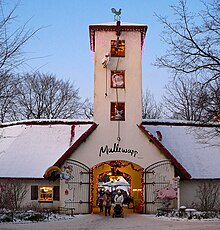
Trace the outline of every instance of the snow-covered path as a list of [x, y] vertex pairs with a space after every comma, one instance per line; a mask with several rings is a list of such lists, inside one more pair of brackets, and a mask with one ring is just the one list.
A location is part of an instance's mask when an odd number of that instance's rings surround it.
[[220, 230], [220, 221], [199, 221], [189, 220], [191, 221], [183, 220], [160, 219], [153, 216], [148, 215], [132, 214], [128, 214], [123, 218], [114, 218], [107, 216], [107, 217], [100, 215], [91, 214], [89, 215], [79, 215], [72, 219], [47, 222], [34, 223], [18, 224], [0, 223], [0, 229], [3, 230], [11, 229], [30, 230], [42, 230], [40, 229], [49, 230], [110, 230], [130, 230], [134, 229], [139, 230], [188, 230]]

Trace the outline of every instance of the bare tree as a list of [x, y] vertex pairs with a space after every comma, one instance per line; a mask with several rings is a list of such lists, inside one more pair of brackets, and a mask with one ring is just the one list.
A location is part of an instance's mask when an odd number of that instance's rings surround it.
[[12, 111], [12, 109], [14, 101], [16, 94], [16, 85], [18, 81], [18, 78], [15, 76], [11, 74], [7, 73], [0, 73], [0, 121], [2, 122], [6, 121], [10, 121], [10, 114]]
[[21, 181], [10, 179], [10, 180], [3, 182], [0, 183], [0, 208], [4, 208], [8, 209], [13, 210], [13, 211], [18, 210], [21, 208], [27, 193], [27, 186], [23, 183]]
[[167, 86], [166, 87], [166, 93], [163, 97], [163, 104], [165, 109], [169, 112], [167, 115], [169, 118], [176, 119], [188, 120], [197, 121], [203, 121], [207, 119], [207, 108], [209, 105], [210, 99], [206, 87], [194, 78], [182, 77], [178, 77]]
[[176, 6], [172, 6], [172, 11], [173, 9], [175, 19], [169, 20], [165, 17], [157, 15], [158, 18], [163, 25], [165, 29], [162, 34], [162, 39], [169, 47], [166, 54], [161, 57], [157, 58], [155, 65], [159, 67], [166, 68], [172, 72], [174, 76], [181, 75], [193, 75], [201, 77], [201, 78], [206, 77], [207, 83], [220, 77], [220, 53], [219, 49], [220, 45], [220, 0], [213, 0], [212, 3], [207, 4], [203, 2], [204, 9], [196, 14], [190, 13], [187, 7], [186, 0], [179, 0], [179, 4]]
[[4, 0], [1, 0], [0, 3], [0, 71], [3, 72], [8, 72], [13, 70], [17, 68], [21, 65], [25, 63], [26, 60], [23, 51], [22, 53], [22, 49], [29, 40], [35, 36], [35, 35], [41, 28], [34, 30], [36, 29], [28, 29], [27, 26], [28, 22], [23, 25], [16, 27], [14, 26], [16, 17], [15, 14], [19, 2], [6, 14], [5, 15], [4, 6]]
[[14, 104], [13, 111], [13, 120], [30, 119], [53, 119], [60, 118], [64, 119], [71, 118], [78, 118], [83, 116], [82, 106], [79, 95], [79, 90], [74, 88], [74, 85], [68, 81], [58, 80], [54, 75], [50, 74], [34, 73], [33, 75], [27, 74], [21, 78], [17, 86], [18, 95], [16, 96], [16, 100]]
[[153, 95], [151, 94], [150, 90], [146, 89], [145, 93], [142, 97], [142, 118], [145, 119], [156, 119], [161, 118], [162, 114], [162, 106], [159, 102], [158, 105], [154, 99]]
[[199, 200], [198, 209], [202, 211], [211, 211], [215, 210], [219, 211], [220, 209], [219, 207], [220, 203], [220, 185], [217, 183], [211, 183], [205, 182], [198, 186], [197, 193], [197, 197]]
[[215, 79], [217, 80], [214, 80], [208, 84], [206, 86], [207, 91], [207, 95], [209, 95], [209, 103], [207, 104], [206, 113], [206, 120], [209, 121], [213, 121], [220, 122], [220, 79]]
[[94, 116], [94, 110], [92, 102], [87, 98], [82, 104], [82, 108], [83, 114], [85, 118], [90, 119]]

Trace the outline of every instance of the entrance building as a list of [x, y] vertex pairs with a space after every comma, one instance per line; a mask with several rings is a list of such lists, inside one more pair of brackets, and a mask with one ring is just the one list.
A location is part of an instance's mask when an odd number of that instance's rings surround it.
[[[197, 192], [198, 186], [205, 181], [211, 182], [219, 181], [220, 170], [219, 165], [220, 155], [218, 149], [212, 146], [217, 146], [218, 138], [213, 138], [211, 147], [206, 149], [205, 143], [198, 142], [195, 134], [204, 130], [209, 132], [219, 126], [190, 123], [179, 121], [142, 120], [142, 51], [147, 30], [146, 25], [118, 21], [110, 23], [89, 25], [90, 45], [91, 50], [94, 54], [94, 120], [51, 120], [23, 121], [5, 124], [1, 124], [1, 131], [0, 158], [1, 162], [0, 173], [0, 188], [5, 189], [7, 184], [14, 180], [25, 185], [27, 196], [22, 206], [34, 205], [43, 208], [67, 211], [75, 214], [82, 213], [91, 213], [96, 209], [100, 193], [104, 189], [110, 189], [113, 193], [118, 187], [132, 198], [132, 207], [134, 212], [145, 213], [155, 213], [166, 197], [167, 199], [169, 189], [173, 189], [172, 200], [172, 207], [177, 208], [182, 204], [198, 201]], [[179, 187], [179, 177], [181, 182]]]
[[[71, 166], [72, 174], [71, 179], [67, 180], [61, 180], [61, 205], [65, 207], [75, 207], [77, 213], [83, 213], [92, 212], [93, 208], [97, 206], [100, 191], [107, 188], [105, 183], [114, 183], [122, 178], [129, 184], [121, 190], [127, 190], [126, 195], [132, 197], [133, 204], [135, 212], [155, 212], [157, 207], [155, 203], [156, 189], [160, 189], [171, 184], [174, 177], [174, 168], [163, 153], [158, 150], [146, 137], [145, 133], [141, 131], [140, 125], [142, 121], [142, 50], [147, 29], [146, 25], [124, 23], [117, 21], [112, 23], [95, 25], [89, 25], [90, 43], [91, 51], [94, 52], [94, 129], [85, 142], [68, 154], [68, 160], [59, 161], [55, 164], [62, 165], [62, 171]], [[109, 188], [113, 193], [116, 187], [110, 184]]]

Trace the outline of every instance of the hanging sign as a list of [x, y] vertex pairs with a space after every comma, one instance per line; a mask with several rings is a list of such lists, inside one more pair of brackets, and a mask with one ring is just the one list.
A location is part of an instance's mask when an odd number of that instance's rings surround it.
[[128, 148], [124, 148], [119, 146], [119, 143], [114, 143], [112, 147], [107, 146], [109, 145], [102, 146], [100, 147], [99, 156], [100, 157], [105, 154], [107, 155], [112, 154], [127, 154], [133, 157], [136, 157], [138, 155], [138, 151], [136, 150], [135, 150]]

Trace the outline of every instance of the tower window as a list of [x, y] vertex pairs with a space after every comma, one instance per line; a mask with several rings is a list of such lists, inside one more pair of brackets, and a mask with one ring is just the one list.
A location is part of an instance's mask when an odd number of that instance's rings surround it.
[[111, 56], [114, 57], [125, 57], [125, 40], [111, 40]]
[[124, 121], [125, 119], [125, 103], [121, 102], [111, 102], [111, 120], [114, 121]]
[[125, 88], [125, 72], [124, 70], [118, 71], [114, 70], [116, 71], [111, 71], [111, 87], [114, 88]]

